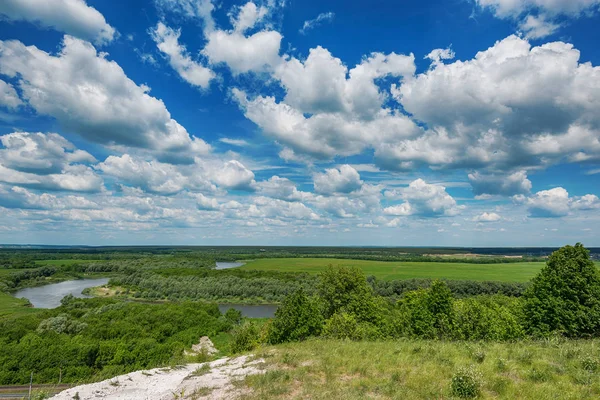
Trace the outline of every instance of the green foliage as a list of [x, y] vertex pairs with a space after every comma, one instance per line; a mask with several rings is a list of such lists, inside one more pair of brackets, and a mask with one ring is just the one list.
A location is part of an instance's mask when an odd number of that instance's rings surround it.
[[597, 335], [600, 329], [600, 278], [597, 268], [590, 259], [588, 251], [579, 243], [574, 246], [566, 246], [556, 251], [549, 257], [547, 264], [533, 280], [530, 287], [525, 293], [524, 315], [527, 332], [533, 335], [546, 336], [555, 332], [571, 337], [581, 337]]
[[[489, 295], [500, 294], [513, 297], [521, 297], [528, 286], [528, 283], [522, 282], [508, 282], [486, 281], [464, 280], [444, 280], [455, 298], [463, 298], [481, 295]], [[382, 280], [370, 275], [367, 279], [373, 288], [376, 294], [384, 297], [393, 298], [398, 298], [407, 292], [429, 288], [432, 283], [432, 279]]]
[[402, 318], [397, 322], [405, 325], [404, 330], [409, 336], [425, 338], [440, 338], [450, 336], [453, 330], [454, 324], [454, 311], [452, 295], [446, 284], [440, 281], [436, 281], [432, 285], [430, 289], [411, 292], [407, 294], [400, 304]]
[[286, 298], [283, 303], [275, 313], [275, 317], [270, 327], [268, 338], [268, 342], [273, 344], [286, 342], [303, 340], [311, 336], [318, 336], [322, 330], [323, 322], [322, 311], [318, 299], [307, 296], [301, 289]]
[[382, 338], [382, 334], [378, 327], [368, 322], [359, 322], [353, 314], [343, 312], [335, 314], [325, 322], [325, 325], [323, 331], [323, 336], [335, 339], [364, 340], [376, 340]]
[[242, 318], [242, 312], [233, 308], [229, 308], [225, 313], [224, 316], [227, 321], [228, 322], [233, 325], [237, 325], [241, 322]]
[[451, 390], [453, 395], [460, 398], [475, 398], [479, 396], [481, 392], [482, 380], [482, 374], [473, 367], [459, 369], [452, 377], [451, 382]]
[[51, 317], [42, 321], [41, 322], [37, 329], [37, 333], [53, 332], [59, 334], [75, 335], [81, 333], [87, 326], [86, 322], [81, 322], [77, 320], [72, 319], [68, 314], [61, 314], [55, 317]]
[[140, 271], [111, 279], [110, 285], [127, 287], [132, 292], [135, 298], [154, 300], [201, 300], [225, 302], [272, 303], [281, 302], [288, 295], [301, 288], [308, 293], [313, 293], [317, 278], [306, 274], [295, 274], [272, 272], [229, 270], [218, 271], [207, 269], [162, 269]]
[[47, 310], [21, 317], [0, 320], [0, 384], [24, 384], [29, 382], [29, 375], [33, 370], [35, 383], [57, 382], [61, 368], [63, 382], [67, 383], [106, 378], [136, 370], [151, 368], [183, 360], [183, 350], [196, 343], [201, 336], [213, 336], [230, 328], [230, 324], [222, 319], [217, 306], [198, 303], [156, 304], [118, 303], [104, 299], [76, 299], [54, 310]]
[[455, 301], [454, 306], [454, 315], [455, 321], [454, 338], [461, 340], [512, 340], [524, 337], [524, 331], [522, 327], [522, 302], [518, 299], [499, 295], [495, 296], [481, 296]]
[[230, 347], [232, 353], [239, 353], [254, 350], [261, 342], [261, 333], [257, 324], [253, 322], [245, 322], [245, 323], [234, 328], [232, 332], [232, 339]]
[[382, 310], [380, 305], [374, 296], [372, 288], [367, 282], [364, 274], [359, 268], [339, 267], [329, 266], [328, 269], [319, 275], [318, 293], [324, 305], [324, 317], [329, 318], [337, 313], [345, 312], [354, 315], [358, 321], [363, 322], [379, 323], [381, 319]]

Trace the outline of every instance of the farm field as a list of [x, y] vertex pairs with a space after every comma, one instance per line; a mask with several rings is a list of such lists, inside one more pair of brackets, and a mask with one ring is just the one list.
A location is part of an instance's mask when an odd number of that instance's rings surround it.
[[449, 262], [398, 262], [321, 258], [278, 258], [270, 259], [266, 258], [247, 262], [241, 269], [269, 271], [318, 273], [326, 269], [328, 265], [356, 267], [360, 268], [367, 276], [371, 275], [383, 280], [396, 280], [418, 278], [485, 281], [524, 282], [528, 281], [536, 275], [543, 266], [544, 262], [530, 262], [487, 264], [459, 263]]

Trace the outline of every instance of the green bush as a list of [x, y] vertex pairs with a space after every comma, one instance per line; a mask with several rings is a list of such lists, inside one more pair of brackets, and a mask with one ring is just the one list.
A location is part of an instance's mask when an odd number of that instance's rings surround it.
[[260, 344], [261, 335], [259, 327], [254, 322], [245, 322], [245, 323], [234, 328], [232, 333], [231, 350], [234, 354], [253, 350]]
[[345, 313], [344, 312], [335, 314], [325, 322], [325, 325], [323, 331], [323, 335], [330, 338], [338, 339], [361, 340], [374, 340], [382, 338], [382, 335], [377, 326], [367, 322], [359, 322], [353, 314]]
[[582, 244], [578, 243], [574, 246], [566, 246], [556, 251], [549, 257], [547, 264], [533, 280], [530, 286], [525, 293], [524, 315], [527, 332], [537, 336], [547, 336], [553, 333], [559, 333], [569, 337], [584, 337], [597, 335], [600, 329], [600, 276], [594, 262], [590, 259], [589, 252]]
[[407, 293], [399, 306], [404, 317], [397, 322], [406, 324], [406, 331], [409, 336], [421, 338], [437, 338], [448, 337], [453, 333], [454, 319], [454, 309], [452, 295], [446, 284], [440, 281], [435, 281], [429, 289], [416, 291]]
[[224, 317], [226, 321], [233, 325], [237, 325], [241, 322], [242, 318], [242, 312], [233, 308], [230, 308], [225, 312]]
[[461, 398], [475, 398], [479, 396], [481, 392], [482, 380], [482, 374], [472, 367], [467, 368], [460, 368], [453, 376], [451, 382], [451, 387], [452, 395]]
[[37, 333], [52, 332], [62, 334], [75, 335], [81, 333], [87, 326], [87, 324], [83, 322], [80, 322], [71, 318], [66, 314], [61, 314], [55, 317], [51, 317], [42, 321], [41, 322], [37, 329]]
[[303, 340], [311, 336], [318, 336], [321, 332], [323, 325], [323, 318], [321, 308], [317, 299], [308, 297], [301, 288], [293, 294], [285, 298], [284, 302], [277, 310], [273, 321], [270, 327], [268, 337], [268, 343], [275, 344], [290, 341], [296, 341]]
[[454, 338], [461, 340], [512, 340], [524, 337], [524, 330], [522, 326], [522, 304], [520, 300], [515, 298], [510, 298], [500, 295], [494, 296], [481, 296], [467, 299], [457, 300], [455, 303], [455, 313]]

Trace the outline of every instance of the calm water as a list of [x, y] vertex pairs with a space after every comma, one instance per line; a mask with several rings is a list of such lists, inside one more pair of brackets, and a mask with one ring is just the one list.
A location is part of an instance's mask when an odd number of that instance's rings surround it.
[[244, 317], [253, 318], [270, 318], [274, 317], [275, 312], [279, 306], [275, 305], [254, 305], [232, 304], [219, 304], [219, 310], [224, 314], [228, 309], [233, 308], [241, 311]]
[[[80, 293], [86, 288], [105, 285], [109, 280], [107, 277], [100, 279], [87, 279], [67, 281], [55, 284], [51, 284], [32, 288], [26, 288], [15, 293], [14, 296], [18, 298], [26, 298], [37, 308], [55, 308], [59, 306], [62, 298], [67, 295], [71, 294], [79, 298], [87, 298], [91, 297]], [[244, 317], [255, 318], [269, 318], [273, 317], [278, 307], [277, 305], [256, 305], [234, 304], [218, 304], [220, 311], [224, 313], [231, 308], [241, 311]]]
[[87, 279], [68, 281], [31, 288], [22, 289], [13, 295], [18, 298], [26, 298], [37, 308], [47, 308], [49, 309], [58, 307], [62, 298], [69, 294], [79, 298], [87, 298], [91, 296], [82, 295], [82, 291], [87, 288], [108, 284], [109, 278], [103, 278], [101, 279]]
[[244, 265], [244, 263], [240, 262], [216, 262], [216, 270], [221, 270], [225, 269], [236, 268]]

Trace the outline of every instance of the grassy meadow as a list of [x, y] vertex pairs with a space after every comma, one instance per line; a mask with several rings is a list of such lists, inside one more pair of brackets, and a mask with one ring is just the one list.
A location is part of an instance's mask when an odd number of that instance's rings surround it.
[[16, 298], [11, 295], [7, 293], [0, 292], [0, 319], [1, 319], [7, 316], [18, 316], [38, 312], [40, 309], [35, 309], [27, 306], [28, 302], [24, 300]]
[[596, 340], [582, 341], [571, 340], [527, 341], [515, 343], [483, 342], [479, 343], [408, 340], [373, 342], [358, 342], [327, 340], [322, 339], [261, 348], [255, 354], [267, 361], [267, 374], [247, 377], [243, 384], [253, 390], [243, 399], [366, 399], [453, 399], [451, 384], [453, 376], [462, 368], [471, 368], [480, 384], [480, 399], [526, 399], [539, 400], [571, 399], [576, 400], [600, 398], [600, 342]]
[[408, 262], [400, 261], [396, 262], [324, 258], [265, 258], [247, 262], [241, 269], [269, 271], [319, 273], [329, 265], [355, 267], [360, 268], [367, 276], [372, 275], [383, 280], [396, 280], [418, 278], [434, 278], [459, 280], [518, 282], [526, 282], [535, 276], [543, 266], [544, 262], [528, 262], [489, 264], [459, 263], [449, 262]]

